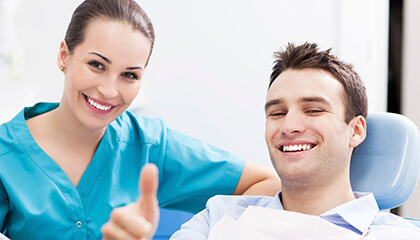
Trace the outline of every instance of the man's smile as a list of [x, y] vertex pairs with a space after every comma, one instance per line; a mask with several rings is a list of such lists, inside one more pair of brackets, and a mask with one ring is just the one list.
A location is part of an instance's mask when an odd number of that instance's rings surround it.
[[312, 149], [315, 145], [313, 144], [293, 144], [289, 145], [281, 145], [280, 147], [280, 151], [285, 152], [289, 152], [304, 151]]

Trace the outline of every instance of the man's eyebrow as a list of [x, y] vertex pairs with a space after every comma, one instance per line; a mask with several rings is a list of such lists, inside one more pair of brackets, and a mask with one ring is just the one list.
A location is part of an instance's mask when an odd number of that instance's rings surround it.
[[[330, 102], [326, 99], [322, 97], [314, 96], [310, 96], [312, 97], [302, 97], [298, 99], [298, 101], [303, 103], [306, 102], [315, 102], [320, 103], [324, 105], [331, 106]], [[282, 99], [278, 98], [277, 99], [273, 99], [265, 103], [265, 111], [267, 111], [267, 109], [274, 105], [278, 105], [283, 103], [284, 102]]]
[[284, 102], [280, 99], [275, 99], [271, 100], [267, 102], [266, 103], [264, 109], [265, 107], [265, 111], [267, 111], [267, 109], [274, 105], [277, 105], [282, 103]]
[[108, 64], [112, 64], [112, 61], [107, 58], [104, 56], [98, 53], [94, 52], [89, 52], [89, 54], [93, 54], [98, 56], [108, 63]]
[[314, 96], [312, 97], [303, 97], [298, 100], [301, 102], [316, 102], [326, 105], [330, 106], [331, 105], [329, 101], [326, 99], [322, 97]]

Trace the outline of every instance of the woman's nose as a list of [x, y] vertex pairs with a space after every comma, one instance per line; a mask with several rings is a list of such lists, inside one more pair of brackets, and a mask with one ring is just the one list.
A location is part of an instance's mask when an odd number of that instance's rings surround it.
[[103, 81], [98, 85], [97, 90], [102, 94], [105, 99], [110, 99], [115, 98], [118, 94], [117, 83], [118, 77], [113, 76], [109, 76], [105, 79], [103, 79]]

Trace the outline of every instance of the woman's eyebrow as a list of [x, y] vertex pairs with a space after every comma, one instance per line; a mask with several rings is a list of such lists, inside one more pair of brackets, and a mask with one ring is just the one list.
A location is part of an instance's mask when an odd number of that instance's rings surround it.
[[100, 57], [109, 64], [112, 64], [112, 61], [107, 58], [106, 57], [101, 55], [101, 54], [94, 52], [89, 52], [89, 54], [93, 54], [99, 56]]
[[[112, 64], [112, 61], [110, 60], [106, 57], [98, 53], [94, 52], [89, 52], [89, 54], [93, 54], [98, 56], [108, 63], [108, 64]], [[143, 70], [143, 68], [138, 66], [133, 66], [135, 67], [127, 67], [126, 70], [134, 70], [138, 69]]]
[[141, 67], [127, 67], [126, 70], [134, 70], [138, 69], [143, 70], [143, 68]]

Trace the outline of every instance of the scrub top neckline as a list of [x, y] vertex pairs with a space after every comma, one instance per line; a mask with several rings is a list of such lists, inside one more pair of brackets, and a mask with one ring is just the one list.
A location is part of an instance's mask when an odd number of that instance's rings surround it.
[[75, 187], [65, 172], [61, 168], [36, 142], [32, 136], [26, 123], [26, 119], [39, 115], [52, 110], [58, 107], [58, 104], [54, 103], [38, 103], [32, 107], [23, 109], [13, 120], [12, 128], [16, 132], [20, 132], [21, 135], [16, 134], [17, 138], [24, 149], [31, 149], [31, 151], [26, 151], [26, 153], [29, 157], [55, 184], [65, 195], [68, 194], [72, 195], [84, 203], [83, 206], [88, 206], [87, 203], [89, 196], [98, 177], [102, 171], [97, 169], [103, 169], [107, 163], [109, 159], [98, 159], [99, 152], [106, 151], [109, 146], [105, 146], [108, 141], [104, 141], [105, 138], [111, 138], [108, 127], [107, 128], [97, 148], [93, 157], [81, 177], [77, 186]]

